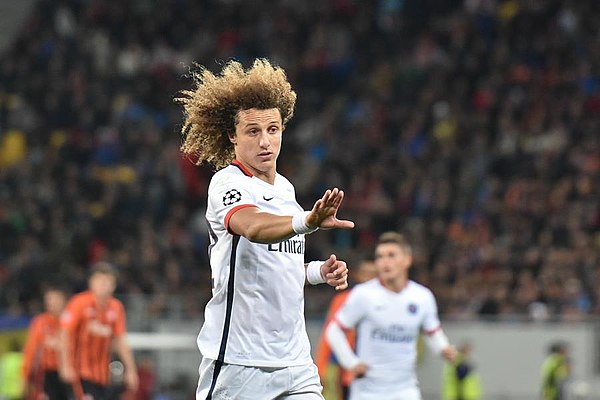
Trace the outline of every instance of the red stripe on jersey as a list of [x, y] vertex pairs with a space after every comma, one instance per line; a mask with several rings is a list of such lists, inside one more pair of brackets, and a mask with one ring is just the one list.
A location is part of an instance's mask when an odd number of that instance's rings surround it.
[[225, 216], [224, 225], [227, 231], [232, 234], [236, 234], [233, 232], [229, 229], [229, 223], [230, 219], [233, 215], [236, 212], [243, 208], [252, 207], [256, 207], [255, 205], [251, 204], [243, 204], [232, 208]]
[[434, 334], [438, 331], [441, 330], [441, 326], [438, 326], [437, 328], [427, 331], [423, 331], [429, 336], [430, 336]]
[[235, 159], [230, 163], [238, 167], [246, 176], [251, 177], [254, 175], [239, 161]]

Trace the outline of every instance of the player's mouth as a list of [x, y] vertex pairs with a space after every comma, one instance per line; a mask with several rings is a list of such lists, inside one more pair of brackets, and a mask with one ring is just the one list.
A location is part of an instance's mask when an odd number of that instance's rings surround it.
[[262, 152], [258, 154], [259, 158], [264, 161], [267, 161], [271, 159], [273, 154], [272, 152]]

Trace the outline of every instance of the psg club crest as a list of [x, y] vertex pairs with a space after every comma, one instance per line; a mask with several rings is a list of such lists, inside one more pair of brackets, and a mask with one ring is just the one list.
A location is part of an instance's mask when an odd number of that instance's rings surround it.
[[238, 202], [241, 200], [241, 194], [238, 190], [234, 189], [230, 189], [232, 190], [227, 191], [223, 197], [223, 203], [225, 206], [229, 206]]
[[416, 304], [412, 303], [408, 305], [408, 309], [409, 313], [414, 314], [417, 312], [418, 308]]

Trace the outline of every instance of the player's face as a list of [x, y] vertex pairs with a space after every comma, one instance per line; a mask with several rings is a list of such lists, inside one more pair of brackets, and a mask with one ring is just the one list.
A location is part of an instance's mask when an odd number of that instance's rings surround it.
[[396, 244], [392, 243], [385, 243], [377, 245], [375, 252], [375, 263], [377, 270], [378, 277], [382, 280], [386, 282], [405, 277], [408, 269], [410, 266], [413, 258], [402, 248]]
[[235, 136], [230, 139], [234, 144], [236, 159], [239, 161], [254, 174], [260, 177], [274, 178], [276, 169], [276, 161], [280, 151], [283, 126], [280, 111], [276, 108], [264, 110], [253, 109], [243, 110], [238, 113]]
[[116, 278], [112, 274], [100, 273], [96, 273], [90, 277], [89, 286], [92, 292], [96, 297], [104, 299], [109, 297], [113, 294], [116, 287]]
[[44, 293], [44, 301], [45, 309], [49, 312], [56, 315], [60, 314], [64, 308], [66, 302], [65, 295], [60, 291], [54, 290], [50, 290]]

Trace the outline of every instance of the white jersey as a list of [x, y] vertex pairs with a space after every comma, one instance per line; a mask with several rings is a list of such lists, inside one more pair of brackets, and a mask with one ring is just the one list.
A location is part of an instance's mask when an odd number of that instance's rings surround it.
[[278, 174], [273, 185], [253, 176], [241, 164], [235, 162], [214, 174], [209, 185], [206, 217], [208, 221], [211, 240], [209, 252], [213, 284], [212, 297], [206, 306], [204, 324], [196, 341], [203, 357], [232, 364], [260, 367], [288, 367], [312, 363], [309, 340], [306, 332], [304, 314], [304, 287], [305, 279], [304, 256], [305, 242], [304, 235], [298, 235], [277, 244], [257, 244], [228, 231], [229, 218], [240, 208], [254, 206], [265, 212], [281, 215], [293, 215], [302, 210], [296, 200], [294, 187], [286, 178]]
[[406, 287], [397, 293], [384, 287], [377, 278], [355, 286], [349, 295], [347, 300], [337, 313], [335, 319], [345, 328], [356, 328], [356, 354], [362, 362], [370, 366], [364, 378], [353, 380], [351, 393], [355, 391], [374, 394], [381, 394], [380, 399], [390, 398], [388, 394], [418, 384], [416, 374], [417, 342], [420, 331], [433, 332], [440, 328], [435, 298], [429, 289], [409, 279]]

